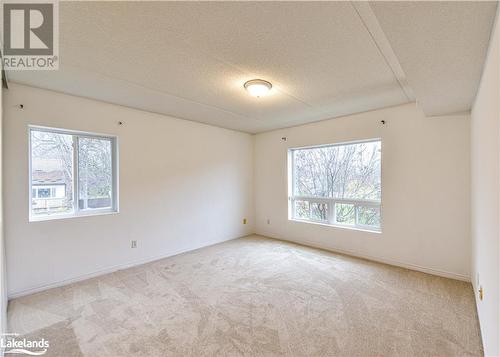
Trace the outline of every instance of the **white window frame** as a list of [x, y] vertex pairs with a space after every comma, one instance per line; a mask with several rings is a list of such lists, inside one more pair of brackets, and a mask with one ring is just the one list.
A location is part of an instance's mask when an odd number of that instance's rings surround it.
[[[299, 150], [310, 149], [325, 147], [329, 147], [342, 146], [375, 142], [380, 142], [382, 147], [382, 142], [381, 138], [368, 139], [370, 140], [353, 141], [330, 144], [288, 148], [288, 219], [292, 221], [325, 225], [329, 226], [367, 231], [381, 233], [382, 231], [382, 198], [380, 200], [364, 200], [354, 199], [332, 198], [317, 197], [311, 196], [294, 196], [294, 189], [295, 176], [294, 153]], [[327, 220], [304, 219], [295, 216], [295, 201], [307, 201], [310, 209], [312, 203], [321, 203], [327, 205]], [[360, 207], [375, 207], [379, 209], [380, 215], [380, 227], [358, 224], [358, 212]], [[337, 222], [335, 204], [350, 204], [354, 205], [355, 215], [355, 224], [349, 224]], [[381, 156], [381, 171], [382, 169], [382, 154]]]
[[[31, 125], [28, 128], [28, 135], [29, 179], [28, 188], [29, 186], [29, 200], [28, 204], [29, 216], [29, 222], [33, 222], [57, 219], [61, 219], [86, 216], [110, 214], [119, 213], [119, 184], [118, 153], [118, 137], [114, 135], [94, 133], [79, 131]], [[32, 214], [32, 155], [31, 145], [32, 131], [40, 131], [67, 135], [71, 135], [73, 139], [73, 211], [69, 213], [55, 213], [38, 216]], [[111, 143], [112, 167], [112, 180], [111, 207], [106, 208], [88, 209], [80, 209], [78, 204], [79, 194], [79, 175], [78, 171], [79, 169], [78, 144], [80, 138], [95, 138], [103, 140], [109, 140]]]

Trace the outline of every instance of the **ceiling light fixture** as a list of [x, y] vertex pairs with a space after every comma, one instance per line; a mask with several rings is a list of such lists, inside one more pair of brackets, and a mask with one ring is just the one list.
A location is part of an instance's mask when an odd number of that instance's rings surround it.
[[255, 97], [260, 97], [264, 96], [268, 94], [272, 87], [272, 85], [270, 82], [260, 79], [254, 79], [248, 81], [244, 84], [244, 88], [248, 91], [249, 94]]

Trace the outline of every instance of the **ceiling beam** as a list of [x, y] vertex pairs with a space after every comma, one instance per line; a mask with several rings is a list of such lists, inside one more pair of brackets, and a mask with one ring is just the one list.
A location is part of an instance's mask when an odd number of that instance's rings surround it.
[[405, 94], [409, 101], [415, 101], [415, 96], [407, 81], [406, 76], [390, 44], [377, 19], [368, 2], [364, 2], [352, 1], [351, 3], [370, 35], [383, 58], [393, 73], [401, 88]]

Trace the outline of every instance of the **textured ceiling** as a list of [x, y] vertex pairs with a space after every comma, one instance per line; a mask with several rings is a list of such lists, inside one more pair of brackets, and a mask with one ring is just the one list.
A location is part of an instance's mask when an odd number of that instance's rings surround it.
[[492, 1], [486, 2], [426, 2], [403, 1], [399, 2], [373, 2], [371, 6], [403, 69], [421, 107], [427, 115], [440, 115], [469, 110], [475, 97], [482, 71], [497, 6], [497, 2]]
[[[8, 76], [12, 81], [253, 133], [315, 121], [415, 101], [413, 92], [425, 108], [436, 108], [436, 92], [445, 112], [469, 109], [477, 87], [496, 4], [458, 3], [443, 5], [434, 3], [424, 6], [387, 3], [314, 2], [60, 2], [60, 71], [11, 71]], [[243, 82], [255, 78], [262, 78], [272, 82], [274, 86], [270, 97], [252, 98], [243, 90]], [[445, 92], [439, 88], [453, 88], [457, 82], [443, 84], [438, 82], [451, 78], [452, 70], [438, 77], [433, 71], [443, 70], [443, 61], [452, 61], [453, 70], [459, 70], [461, 91]], [[411, 60], [423, 50], [427, 62], [420, 62], [426, 69], [419, 68], [419, 58]], [[449, 52], [445, 57], [435, 47], [444, 44]]]

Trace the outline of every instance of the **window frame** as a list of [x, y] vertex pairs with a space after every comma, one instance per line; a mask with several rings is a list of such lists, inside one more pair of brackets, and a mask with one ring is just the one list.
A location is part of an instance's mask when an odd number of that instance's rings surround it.
[[[294, 147], [288, 148], [287, 152], [288, 170], [287, 174], [288, 182], [288, 220], [303, 223], [317, 224], [337, 228], [341, 228], [365, 231], [376, 233], [381, 233], [383, 224], [382, 205], [382, 138], [373, 138], [371, 139], [350, 141], [328, 144]], [[343, 146], [357, 144], [371, 143], [373, 142], [380, 142], [381, 153], [380, 154], [381, 196], [380, 200], [347, 199], [341, 198], [332, 198], [308, 196], [295, 196], [294, 191], [295, 174], [294, 153], [300, 150], [312, 149], [326, 147]], [[300, 218], [295, 216], [295, 201], [305, 201], [309, 203], [309, 210], [311, 211], [311, 203], [321, 203], [327, 205], [327, 220], [307, 219]], [[367, 225], [357, 223], [358, 217], [358, 207], [375, 207], [379, 209], [380, 215], [380, 226], [378, 227]], [[355, 224], [344, 224], [336, 221], [336, 204], [350, 204], [354, 205], [355, 213]]]
[[[57, 128], [33, 125], [28, 125], [28, 132], [28, 204], [29, 222], [33, 222], [60, 219], [119, 213], [119, 171], [118, 138], [116, 135], [87, 132], [75, 130]], [[32, 213], [33, 186], [32, 181], [32, 131], [39, 131], [59, 134], [70, 135], [73, 137], [73, 180], [72, 184], [73, 188], [73, 210], [69, 213], [57, 213], [34, 216]], [[80, 209], [78, 204], [79, 196], [79, 159], [78, 155], [79, 145], [79, 138], [93, 138], [103, 140], [109, 140], [111, 144], [112, 176], [111, 207], [91, 209]]]

